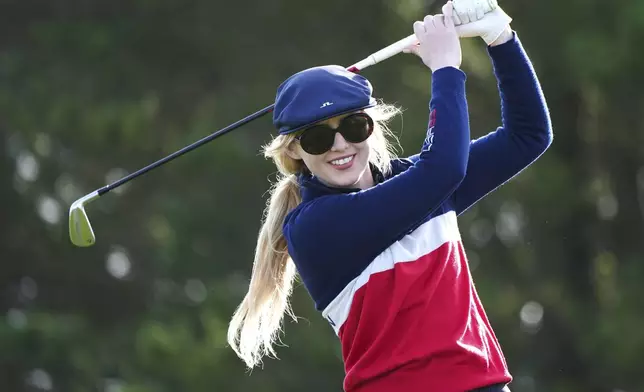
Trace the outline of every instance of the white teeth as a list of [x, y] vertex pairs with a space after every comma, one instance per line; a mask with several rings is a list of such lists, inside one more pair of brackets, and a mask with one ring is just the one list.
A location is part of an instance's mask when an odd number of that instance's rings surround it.
[[341, 159], [336, 160], [329, 162], [333, 165], [342, 165], [352, 161], [353, 157], [354, 156], [352, 156]]

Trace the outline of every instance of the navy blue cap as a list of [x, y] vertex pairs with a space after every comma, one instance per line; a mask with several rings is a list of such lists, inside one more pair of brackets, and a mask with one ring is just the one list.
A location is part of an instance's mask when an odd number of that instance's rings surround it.
[[273, 114], [273, 123], [281, 135], [298, 131], [314, 123], [342, 114], [375, 106], [377, 101], [372, 97], [373, 87], [367, 79], [360, 75], [347, 70], [343, 66], [332, 65], [309, 68], [299, 72], [288, 78], [278, 87]]

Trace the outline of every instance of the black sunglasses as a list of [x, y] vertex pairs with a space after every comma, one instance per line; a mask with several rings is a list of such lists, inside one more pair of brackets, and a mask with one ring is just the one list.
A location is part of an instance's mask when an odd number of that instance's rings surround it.
[[319, 124], [305, 129], [296, 138], [305, 152], [312, 155], [320, 155], [330, 150], [334, 143], [336, 133], [339, 132], [347, 142], [354, 143], [361, 143], [368, 139], [373, 132], [374, 126], [373, 119], [365, 113], [355, 113], [342, 119], [338, 127], [334, 129], [325, 124]]

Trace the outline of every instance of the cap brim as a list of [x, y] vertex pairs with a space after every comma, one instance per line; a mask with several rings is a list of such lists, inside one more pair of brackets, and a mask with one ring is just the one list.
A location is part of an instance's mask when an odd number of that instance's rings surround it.
[[279, 134], [284, 135], [290, 134], [301, 130], [320, 122], [340, 115], [365, 109], [372, 107], [377, 106], [377, 101], [373, 100], [367, 105], [355, 108], [351, 108], [340, 112], [335, 112], [327, 116], [319, 118], [314, 121], [301, 125], [295, 128], [290, 129], [286, 131], [280, 131]]

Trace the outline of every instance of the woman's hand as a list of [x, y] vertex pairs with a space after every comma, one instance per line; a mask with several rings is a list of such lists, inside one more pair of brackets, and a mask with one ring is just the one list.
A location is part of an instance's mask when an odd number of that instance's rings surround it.
[[441, 68], [452, 66], [459, 69], [462, 61], [462, 54], [460, 40], [455, 28], [453, 14], [453, 4], [449, 0], [442, 8], [443, 14], [431, 15], [426, 16], [423, 21], [416, 21], [413, 26], [414, 32], [420, 43], [411, 47], [404, 52], [411, 52], [419, 56], [422, 60], [433, 72]]
[[485, 41], [487, 45], [495, 46], [508, 41], [513, 35], [509, 25], [512, 20], [497, 4], [496, 0], [454, 0], [454, 22], [460, 38], [476, 37], [480, 36]]
[[514, 36], [514, 34], [512, 30], [508, 24], [506, 27], [496, 40], [489, 44], [489, 46], [497, 46], [507, 42], [511, 40]]

